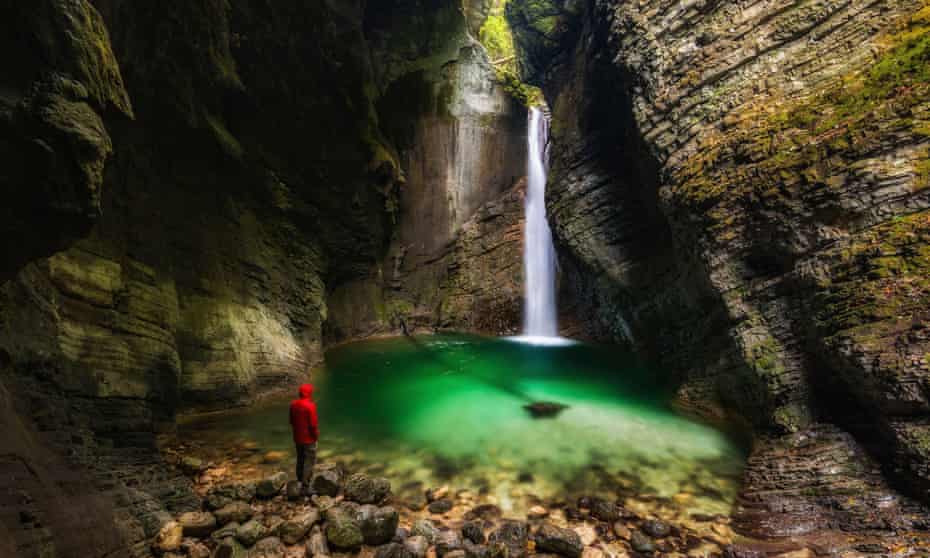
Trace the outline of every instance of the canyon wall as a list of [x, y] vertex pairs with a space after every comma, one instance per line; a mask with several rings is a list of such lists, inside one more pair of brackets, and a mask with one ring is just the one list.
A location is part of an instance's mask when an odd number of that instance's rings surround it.
[[[519, 258], [526, 110], [497, 85], [483, 49], [469, 34], [487, 13], [488, 3], [445, 0], [393, 0], [389, 2], [196, 1], [166, 5], [105, 0], [14, 2], [0, 2], [4, 73], [0, 80], [0, 189], [3, 193], [0, 283], [0, 420], [11, 437], [1, 461], [3, 494], [21, 495], [0, 505], [0, 553], [30, 555], [148, 555], [148, 541], [166, 515], [194, 505], [187, 481], [168, 470], [153, 448], [159, 433], [171, 433], [177, 413], [240, 405], [305, 377], [322, 358], [324, 343], [376, 333], [399, 333], [402, 321], [421, 327], [456, 327], [489, 331], [511, 328], [519, 313]], [[63, 513], [62, 498], [89, 513]], [[91, 531], [100, 536], [73, 539], [66, 534]], [[492, 324], [484, 309], [500, 307]]]
[[[926, 502], [930, 359], [928, 328], [930, 226], [928, 74], [930, 15], [924, 2], [763, 2], [750, 5], [707, 2], [514, 0], [508, 7], [526, 78], [542, 85], [553, 113], [553, 165], [547, 202], [563, 265], [566, 296], [599, 319], [587, 327], [593, 336], [631, 344], [679, 382], [681, 403], [704, 414], [735, 413], [751, 421], [760, 437], [748, 473], [741, 517], [763, 510], [779, 519], [743, 522], [744, 533], [795, 537], [825, 526], [892, 530], [913, 526], [856, 517], [841, 503], [844, 486], [813, 462], [827, 454], [862, 490], [856, 506], [881, 508], [879, 493], [897, 510], [914, 505], [893, 495], [885, 479], [864, 481], [864, 472], [881, 464], [886, 479]], [[810, 472], [804, 481], [772, 483], [772, 475], [790, 460]], [[835, 423], [855, 436], [834, 434]]]

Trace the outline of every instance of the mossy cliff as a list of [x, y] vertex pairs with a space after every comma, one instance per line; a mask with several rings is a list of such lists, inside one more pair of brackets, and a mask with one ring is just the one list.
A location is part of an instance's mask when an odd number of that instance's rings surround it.
[[[395, 0], [374, 2], [222, 1], [135, 3], [106, 0], [0, 2], [1, 56], [8, 71], [0, 78], [0, 183], [3, 193], [0, 292], [0, 419], [23, 440], [0, 460], [32, 467], [43, 490], [29, 488], [34, 522], [19, 522], [16, 511], [2, 516], [0, 550], [49, 551], [64, 531], [100, 530], [102, 541], [70, 542], [76, 555], [145, 555], [160, 509], [190, 505], [184, 484], [163, 474], [152, 446], [158, 433], [171, 432], [178, 412], [240, 405], [304, 377], [322, 357], [325, 329], [333, 340], [376, 332], [399, 332], [399, 320], [426, 313], [421, 325], [468, 328], [474, 307], [500, 305], [503, 319], [474, 329], [507, 330], [519, 315], [519, 265], [499, 274], [499, 284], [513, 285], [503, 296], [484, 291], [477, 270], [491, 268], [488, 243], [500, 241], [507, 258], [519, 261], [519, 179], [524, 167], [524, 109], [495, 82], [483, 48], [472, 38], [487, 16], [489, 4], [448, 0]], [[117, 506], [79, 518], [50, 516], [55, 472], [72, 469], [90, 474], [68, 486], [75, 501], [100, 495]], [[371, 301], [343, 297], [355, 284], [376, 293]], [[26, 483], [17, 473], [0, 482], [2, 490]], [[485, 161], [475, 173], [455, 175], [480, 159]], [[483, 138], [476, 153], [460, 140]], [[475, 159], [445, 168], [458, 155]]]
[[[761, 484], [782, 458], [811, 466], [816, 452], [798, 451], [800, 442], [822, 435], [823, 451], [841, 452], [860, 444], [883, 466], [885, 487], [863, 489], [862, 507], [891, 483], [928, 502], [926, 465], [927, 365], [926, 261], [928, 122], [928, 28], [926, 3], [912, 1], [760, 3], [750, 10], [723, 3], [589, 2], [513, 0], [508, 8], [524, 77], [542, 86], [553, 113], [553, 160], [547, 204], [561, 256], [566, 303], [598, 319], [583, 325], [591, 336], [631, 343], [679, 381], [681, 403], [703, 413], [731, 412], [746, 418], [771, 444], [759, 442], [747, 479], [745, 518], [791, 495], [787, 488]], [[868, 530], [876, 525], [858, 516], [835, 517], [829, 500], [834, 481], [812, 474], [818, 495], [785, 511], [778, 521], [744, 521], [741, 528], [756, 535], [786, 536], [801, 524]], [[834, 435], [832, 422], [855, 436]]]

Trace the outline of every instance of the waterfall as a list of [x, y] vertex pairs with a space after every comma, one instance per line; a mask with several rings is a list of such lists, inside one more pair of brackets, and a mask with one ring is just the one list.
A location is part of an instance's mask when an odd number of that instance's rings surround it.
[[524, 251], [525, 289], [524, 335], [530, 337], [557, 337], [558, 332], [556, 310], [555, 284], [556, 262], [551, 232], [546, 215], [545, 194], [548, 153], [547, 147], [548, 121], [540, 108], [530, 108], [528, 135], [528, 182], [525, 203], [525, 228]]

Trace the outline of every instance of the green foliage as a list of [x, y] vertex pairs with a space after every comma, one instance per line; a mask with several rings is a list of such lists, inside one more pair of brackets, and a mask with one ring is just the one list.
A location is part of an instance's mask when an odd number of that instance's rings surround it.
[[519, 76], [516, 61], [516, 55], [512, 31], [504, 14], [508, 0], [496, 0], [490, 14], [479, 30], [479, 40], [486, 49], [491, 60], [494, 64], [498, 80], [509, 94], [525, 106], [531, 106], [541, 104], [543, 99], [540, 89], [523, 82]]
[[505, 17], [501, 14], [492, 14], [487, 19], [482, 26], [479, 32], [479, 41], [485, 46], [492, 61], [499, 60], [514, 56], [515, 51], [511, 31]]
[[511, 96], [527, 107], [534, 106], [542, 104], [543, 99], [541, 90], [523, 82], [517, 77], [516, 73], [507, 69], [497, 68], [497, 78]]

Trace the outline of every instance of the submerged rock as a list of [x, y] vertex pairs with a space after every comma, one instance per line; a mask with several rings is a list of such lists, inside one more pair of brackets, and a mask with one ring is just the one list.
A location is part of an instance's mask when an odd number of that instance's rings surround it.
[[440, 499], [432, 502], [427, 506], [428, 512], [435, 514], [443, 514], [449, 511], [453, 508], [453, 501], [446, 499]]
[[527, 410], [534, 418], [551, 418], [556, 416], [569, 406], [555, 402], [541, 401], [524, 405], [523, 408]]
[[509, 520], [505, 520], [501, 524], [489, 537], [490, 554], [492, 557], [515, 558], [521, 558], [525, 556], [527, 552], [528, 532], [528, 525], [524, 522]]
[[555, 553], [570, 558], [577, 558], [581, 556], [584, 546], [579, 535], [570, 529], [565, 529], [557, 527], [549, 523], [543, 523], [537, 531], [535, 536], [536, 548], [542, 551]]
[[466, 539], [476, 544], [483, 544], [487, 541], [483, 530], [477, 522], [469, 521], [462, 525], [461, 532]]
[[638, 552], [652, 552], [656, 550], [656, 544], [640, 531], [635, 531], [632, 535], [630, 543], [633, 549]]

